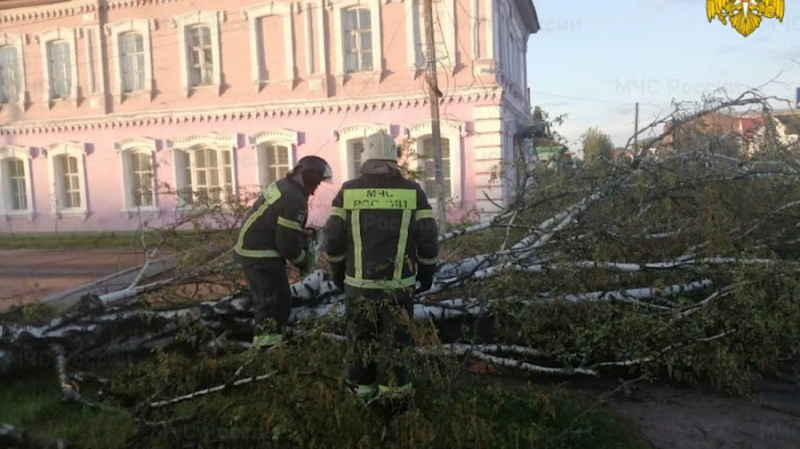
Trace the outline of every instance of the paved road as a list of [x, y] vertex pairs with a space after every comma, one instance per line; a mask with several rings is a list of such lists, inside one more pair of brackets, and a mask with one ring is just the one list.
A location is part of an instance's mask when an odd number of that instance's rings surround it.
[[145, 261], [143, 251], [100, 249], [102, 250], [75, 250], [53, 251], [23, 250], [0, 250], [0, 312], [15, 304], [37, 301], [51, 294], [84, 284], [128, 268], [140, 265]]

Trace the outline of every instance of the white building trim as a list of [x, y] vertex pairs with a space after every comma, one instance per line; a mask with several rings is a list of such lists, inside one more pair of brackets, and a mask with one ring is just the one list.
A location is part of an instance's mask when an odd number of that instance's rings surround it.
[[[121, 102], [123, 95], [128, 96], [134, 96], [138, 94], [144, 94], [151, 102], [153, 98], [153, 68], [151, 30], [156, 30], [156, 21], [153, 19], [139, 18], [141, 19], [128, 19], [104, 26], [106, 33], [111, 36], [111, 52], [112, 56], [111, 60], [115, 61], [114, 66], [115, 81], [111, 87], [112, 95]], [[142, 35], [143, 41], [145, 65], [144, 84], [145, 88], [141, 91], [123, 94], [122, 91], [123, 87], [122, 72], [121, 68], [122, 64], [122, 60], [120, 52], [119, 39], [120, 34], [128, 32], [134, 32]]]
[[[449, 141], [450, 157], [450, 174], [451, 200], [455, 206], [460, 206], [463, 200], [462, 181], [462, 159], [463, 149], [462, 138], [464, 135], [464, 127], [461, 122], [446, 120], [440, 120], [441, 136]], [[406, 131], [408, 138], [412, 140], [411, 149], [418, 154], [417, 142], [427, 137], [432, 136], [432, 123], [429, 119], [407, 127]], [[416, 169], [422, 169], [424, 166], [424, 160], [416, 159]], [[436, 197], [430, 194], [429, 201], [432, 204], [436, 204]]]
[[[83, 220], [87, 219], [89, 214], [87, 188], [87, 179], [85, 171], [85, 159], [86, 151], [84, 145], [80, 143], [66, 141], [68, 142], [58, 142], [43, 148], [43, 153], [48, 160], [48, 169], [51, 186], [51, 212], [59, 218], [70, 216], [82, 218]], [[77, 158], [78, 177], [79, 181], [80, 207], [67, 208], [59, 206], [59, 198], [61, 193], [60, 182], [55, 165], [56, 157], [63, 155]]]
[[344, 45], [342, 23], [342, 12], [350, 8], [367, 8], [371, 11], [370, 18], [372, 45], [373, 71], [355, 72], [358, 73], [365, 73], [376, 74], [380, 77], [383, 73], [382, 30], [382, 0], [330, 0], [333, 8], [333, 35], [331, 40], [334, 46], [335, 64], [335, 69], [334, 74], [338, 79], [338, 84], [343, 84], [346, 77], [354, 74], [344, 74]]
[[265, 152], [267, 147], [271, 145], [281, 145], [286, 147], [290, 170], [296, 163], [296, 148], [299, 142], [299, 133], [287, 129], [279, 128], [275, 128], [262, 131], [249, 136], [249, 143], [255, 151], [256, 169], [256, 179], [259, 185], [263, 186], [268, 183], [267, 176], [263, 169], [266, 158]]
[[[264, 84], [271, 82], [288, 82], [293, 88], [295, 79], [295, 57], [293, 37], [294, 31], [294, 19], [295, 3], [279, 2], [275, 1], [259, 4], [242, 10], [243, 18], [248, 21], [249, 35], [251, 74], [251, 79], [256, 91], [259, 92]], [[273, 16], [282, 16], [284, 35], [283, 39], [284, 49], [284, 58], [286, 62], [282, 79], [271, 79], [261, 72], [261, 68], [266, 67], [265, 56], [266, 49], [263, 44], [263, 39], [259, 39], [258, 29], [261, 25], [261, 18]]]
[[51, 86], [49, 60], [47, 48], [48, 43], [55, 41], [62, 40], [67, 41], [69, 48], [71, 77], [70, 96], [67, 100], [73, 102], [77, 107], [78, 101], [79, 80], [78, 75], [78, 64], [76, 40], [77, 30], [70, 28], [59, 27], [35, 34], [36, 41], [40, 44], [40, 48], [43, 72], [43, 79], [42, 100], [49, 109], [53, 106], [53, 100], [51, 97]]
[[[21, 146], [6, 145], [0, 147], [0, 216], [4, 217], [7, 221], [14, 217], [27, 217], [29, 221], [33, 221], [35, 214], [31, 175], [32, 173], [32, 157], [29, 149]], [[25, 186], [27, 199], [26, 203], [28, 207], [24, 210], [11, 210], [10, 190], [7, 185], [6, 174], [7, 176], [5, 161], [16, 159], [23, 161], [25, 181]]]
[[[118, 152], [122, 177], [122, 189], [123, 207], [121, 211], [128, 219], [136, 215], [147, 214], [159, 214], [158, 199], [155, 176], [156, 172], [156, 167], [155, 154], [157, 150], [157, 140], [146, 137], [133, 137], [121, 140], [114, 143], [114, 149]], [[133, 203], [132, 192], [132, 173], [126, 156], [141, 153], [148, 154], [151, 159], [151, 164], [153, 175], [151, 189], [153, 193], [153, 206], [135, 206]]]
[[312, 9], [314, 8], [313, 3], [309, 2], [304, 2], [305, 12], [304, 20], [305, 34], [306, 67], [306, 74], [310, 76], [315, 73], [314, 47], [314, 40], [315, 32], [313, 24], [313, 13]]
[[327, 56], [328, 52], [328, 43], [326, 39], [326, 4], [326, 0], [318, 0], [317, 5], [317, 37], [319, 64], [316, 68], [318, 73], [327, 74], [328, 70]]
[[[174, 179], [176, 183], [175, 190], [183, 188], [187, 181], [194, 187], [198, 184], [193, 180], [185, 180], [185, 176], [181, 171], [185, 169], [178, 157], [178, 151], [187, 152], [191, 158], [191, 154], [194, 150], [207, 149], [216, 150], [220, 167], [224, 166], [222, 155], [224, 151], [230, 151], [231, 157], [232, 195], [237, 195], [238, 190], [235, 151], [238, 145], [238, 136], [235, 134], [221, 134], [210, 132], [211, 133], [197, 134], [183, 138], [166, 141], [166, 146], [171, 149], [173, 154], [172, 161]], [[182, 203], [179, 198], [176, 208], [183, 209], [192, 207]], [[191, 169], [191, 176], [195, 177], [195, 171]]]
[[346, 126], [337, 130], [336, 134], [339, 144], [340, 164], [343, 182], [359, 177], [360, 173], [354, 173], [352, 169], [352, 164], [353, 160], [351, 156], [350, 145], [351, 141], [358, 139], [364, 139], [373, 133], [384, 131], [390, 133], [390, 126], [386, 125], [371, 123], [358, 123]]
[[220, 96], [222, 87], [220, 27], [220, 23], [225, 23], [225, 11], [206, 11], [198, 10], [179, 15], [172, 18], [172, 26], [178, 30], [178, 46], [182, 88], [185, 96], [188, 97], [193, 89], [203, 89], [205, 86], [195, 87], [190, 87], [189, 72], [189, 55], [187, 37], [188, 28], [197, 25], [207, 25], [210, 29], [213, 67], [212, 76], [212, 86]]
[[5, 46], [9, 46], [16, 49], [19, 66], [18, 68], [20, 76], [18, 96], [17, 101], [19, 106], [23, 108], [26, 103], [26, 95], [27, 91], [25, 65], [25, 60], [23, 52], [23, 44], [27, 43], [25, 35], [19, 35], [3, 33], [0, 33], [0, 47]]

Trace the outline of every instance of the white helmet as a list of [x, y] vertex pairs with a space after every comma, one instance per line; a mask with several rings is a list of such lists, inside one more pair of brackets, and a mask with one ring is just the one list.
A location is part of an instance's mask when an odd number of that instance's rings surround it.
[[362, 157], [362, 161], [375, 160], [386, 160], [396, 162], [399, 156], [398, 155], [397, 145], [392, 137], [391, 137], [386, 131], [382, 130], [366, 136], [364, 148]]

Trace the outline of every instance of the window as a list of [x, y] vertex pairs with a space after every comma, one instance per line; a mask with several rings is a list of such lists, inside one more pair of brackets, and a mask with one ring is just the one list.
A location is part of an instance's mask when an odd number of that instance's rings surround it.
[[[436, 198], [438, 192], [436, 186], [433, 138], [427, 138], [422, 141], [422, 149], [419, 153], [423, 163], [422, 178], [423, 189], [428, 197], [432, 198]], [[450, 158], [450, 147], [448, 139], [442, 138], [441, 141], [442, 165], [442, 169], [444, 181], [445, 197], [452, 197]]]
[[82, 204], [81, 191], [81, 183], [80, 174], [78, 168], [78, 158], [73, 156], [65, 155], [59, 155], [54, 158], [55, 169], [57, 176], [57, 207], [60, 209], [73, 209], [80, 208]]
[[286, 146], [278, 145], [268, 145], [266, 148], [266, 171], [269, 183], [279, 180], [286, 176], [290, 169], [289, 154], [289, 150]]
[[152, 207], [154, 204], [153, 174], [152, 157], [149, 153], [136, 152], [128, 154], [131, 161], [132, 184], [131, 189], [132, 201], [132, 205], [136, 207]]
[[69, 99], [71, 95], [73, 82], [72, 75], [70, 52], [70, 46], [68, 42], [64, 41], [52, 41], [47, 44], [47, 53], [50, 84], [50, 99]]
[[76, 60], [76, 30], [69, 28], [55, 28], [35, 35], [35, 39], [39, 43], [43, 61], [42, 67], [43, 73], [42, 100], [48, 108], [52, 108], [57, 100], [71, 100], [76, 106], [78, 101], [78, 64]]
[[[462, 199], [462, 188], [461, 155], [463, 151], [461, 140], [462, 136], [462, 123], [449, 120], [440, 120], [441, 127], [442, 167], [444, 181], [445, 195], [450, 201], [458, 205]], [[414, 141], [413, 148], [417, 154], [416, 169], [421, 175], [420, 183], [430, 202], [435, 204], [437, 193], [435, 175], [435, 163], [433, 156], [432, 126], [430, 121], [424, 121], [407, 128], [407, 136]]]
[[51, 204], [53, 213], [59, 216], [82, 216], [85, 220], [88, 216], [88, 203], [84, 165], [84, 146], [78, 143], [68, 142], [58, 143], [44, 148], [44, 153], [49, 160], [48, 167], [50, 178], [50, 185], [55, 189], [51, 193]]
[[190, 65], [189, 69], [190, 85], [192, 87], [211, 85], [213, 82], [213, 69], [214, 65], [211, 41], [211, 32], [209, 26], [195, 26], [188, 29], [189, 55]]
[[153, 95], [151, 41], [151, 31], [155, 26], [154, 19], [138, 18], [140, 19], [126, 19], [110, 25], [106, 25], [105, 31], [111, 35], [111, 49], [113, 53], [112, 59], [118, 62], [114, 66], [114, 77], [111, 87], [112, 93], [121, 102], [129, 97], [143, 95], [152, 100]]
[[299, 136], [297, 132], [286, 129], [273, 128], [249, 136], [249, 142], [256, 151], [256, 178], [260, 186], [266, 186], [279, 179], [285, 177], [294, 164], [294, 149], [298, 143]]
[[185, 204], [191, 204], [207, 202], [219, 202], [231, 199], [233, 194], [233, 180], [231, 150], [220, 151], [212, 148], [200, 148], [188, 151], [177, 150], [180, 154], [179, 158], [182, 162], [184, 173], [184, 180], [183, 185], [179, 187], [180, 197]]
[[7, 218], [17, 216], [27, 216], [33, 219], [33, 211], [30, 169], [30, 153], [27, 148], [12, 146], [0, 147], [0, 214]]
[[336, 130], [335, 136], [339, 143], [340, 159], [340, 170], [344, 181], [356, 178], [360, 175], [360, 171], [362, 163], [362, 153], [364, 150], [366, 138], [374, 133], [383, 131], [389, 133], [390, 130], [388, 125], [367, 123], [363, 124], [355, 124]]
[[4, 161], [8, 182], [8, 187], [10, 195], [10, 205], [9, 210], [15, 212], [24, 211], [28, 209], [28, 204], [25, 169], [23, 160], [16, 158], [11, 158]]
[[20, 64], [18, 57], [18, 53], [16, 48], [9, 45], [0, 47], [0, 104], [6, 104], [18, 100], [21, 87]]
[[364, 148], [364, 139], [359, 139], [350, 141], [350, 158], [352, 162], [351, 171], [354, 177], [359, 176], [362, 163], [362, 155]]
[[158, 212], [156, 201], [156, 172], [154, 163], [156, 148], [156, 140], [144, 137], [131, 137], [114, 143], [114, 148], [119, 152], [122, 171], [123, 203], [122, 212], [129, 218], [137, 214]]
[[188, 97], [193, 90], [199, 88], [214, 87], [217, 95], [221, 94], [222, 82], [219, 23], [224, 20], [224, 13], [220, 11], [191, 11], [172, 19], [173, 26], [178, 29], [180, 56], [180, 63], [184, 95]]
[[145, 82], [146, 76], [144, 39], [141, 34], [130, 32], [119, 35], [119, 47], [121, 71], [122, 93], [129, 93], [147, 88]]
[[352, 8], [343, 11], [342, 16], [344, 63], [344, 67], [345, 73], [373, 70], [372, 33], [371, 26], [371, 13], [369, 9], [359, 8]]
[[[296, 7], [294, 2], [274, 2], [261, 4], [244, 9], [243, 14], [248, 23], [249, 32], [250, 60], [251, 79], [256, 91], [260, 91], [263, 84], [267, 82], [287, 81], [293, 84], [295, 77], [295, 54], [293, 41], [294, 37], [294, 18]], [[272, 45], [272, 42], [264, 37], [270, 30], [276, 34], [282, 26], [282, 44]], [[281, 60], [284, 70], [282, 74], [272, 68], [268, 57], [267, 50], [271, 57], [270, 61]], [[306, 13], [310, 13], [313, 8], [308, 8]], [[310, 39], [310, 33], [306, 38]]]
[[[437, 62], [446, 66], [452, 66], [455, 59], [456, 46], [455, 41], [455, 24], [453, 19], [455, 15], [454, 0], [433, 0], [434, 24], [434, 39]], [[427, 63], [427, 38], [424, 25], [424, 10], [422, 0], [411, 0], [409, 8], [411, 8], [407, 21], [406, 30], [408, 38], [407, 55], [409, 68], [415, 71], [424, 68]]]

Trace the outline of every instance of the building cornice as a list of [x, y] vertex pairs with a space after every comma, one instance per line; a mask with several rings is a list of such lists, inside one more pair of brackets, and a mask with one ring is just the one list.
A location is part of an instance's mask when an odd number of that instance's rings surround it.
[[[0, 135], [22, 135], [46, 133], [122, 128], [161, 125], [177, 125], [187, 123], [212, 123], [237, 120], [308, 116], [343, 113], [351, 113], [398, 109], [408, 109], [428, 105], [428, 96], [422, 93], [413, 95], [407, 93], [388, 96], [366, 97], [356, 99], [342, 98], [313, 101], [299, 100], [278, 103], [241, 105], [229, 107], [211, 106], [201, 109], [164, 111], [148, 113], [114, 114], [81, 118], [40, 121], [20, 122], [0, 127]], [[441, 104], [455, 104], [491, 101], [498, 102], [502, 100], [503, 90], [498, 86], [456, 91], [441, 100]]]
[[96, 12], [100, 10], [112, 10], [130, 8], [136, 8], [145, 6], [181, 2], [186, 0], [89, 0], [85, 1], [56, 0], [48, 2], [32, 2], [29, 6], [20, 1], [20, 6], [6, 9], [0, 9], [0, 24], [14, 23], [35, 20], [42, 20], [73, 16]]

